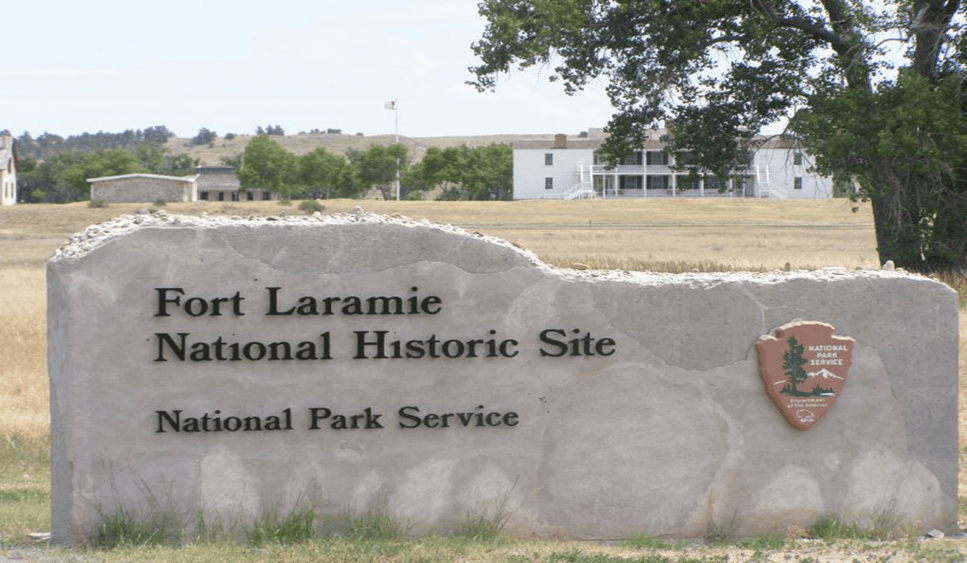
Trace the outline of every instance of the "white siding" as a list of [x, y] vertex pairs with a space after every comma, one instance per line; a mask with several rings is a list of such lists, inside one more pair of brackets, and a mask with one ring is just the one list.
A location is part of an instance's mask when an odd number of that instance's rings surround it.
[[[586, 170], [593, 162], [593, 151], [588, 149], [514, 149], [513, 154], [513, 175], [514, 199], [560, 198], [580, 181], [576, 173], [580, 165]], [[553, 164], [545, 165], [545, 154], [552, 154]], [[552, 178], [553, 190], [546, 189], [546, 178]]]
[[[832, 197], [832, 180], [809, 171], [812, 160], [808, 154], [803, 153], [802, 164], [795, 164], [795, 152], [803, 152], [790, 149], [762, 149], [756, 153], [755, 162], [760, 171], [756, 179], [757, 196], [762, 197], [806, 199], [823, 199]], [[795, 189], [795, 181], [797, 177], [802, 178], [802, 189]], [[765, 170], [768, 170], [768, 183], [763, 182]]]
[[11, 136], [2, 136], [0, 139], [0, 205], [6, 206], [16, 204], [17, 200], [17, 181], [16, 168], [14, 159], [13, 146], [14, 138]]

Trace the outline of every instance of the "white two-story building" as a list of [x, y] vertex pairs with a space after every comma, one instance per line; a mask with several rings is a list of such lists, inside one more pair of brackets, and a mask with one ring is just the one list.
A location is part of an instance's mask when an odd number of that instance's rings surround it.
[[9, 135], [0, 135], [0, 206], [13, 205], [17, 203], [17, 186], [16, 157], [14, 153], [14, 137]]
[[781, 137], [766, 139], [744, 172], [728, 179], [720, 179], [710, 175], [702, 175], [697, 179], [686, 171], [675, 169], [673, 158], [662, 151], [664, 144], [658, 131], [654, 132], [641, 149], [633, 152], [620, 164], [610, 169], [598, 160], [598, 151], [605, 139], [601, 129], [592, 129], [588, 135], [577, 138], [557, 135], [553, 141], [521, 141], [513, 143], [513, 181], [514, 199], [549, 199], [671, 197], [733, 197], [817, 199], [833, 197], [832, 179], [810, 172], [811, 160], [792, 139]]

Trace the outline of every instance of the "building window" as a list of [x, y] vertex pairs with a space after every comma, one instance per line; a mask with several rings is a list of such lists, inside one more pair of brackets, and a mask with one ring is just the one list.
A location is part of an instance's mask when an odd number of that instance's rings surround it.
[[646, 177], [646, 186], [648, 190], [666, 190], [671, 188], [670, 175], [650, 175]]
[[265, 201], [267, 201], [271, 199], [271, 196], [269, 191], [263, 191], [262, 194], [262, 199]]
[[803, 153], [798, 151], [794, 153], [794, 165], [799, 166], [803, 165]]
[[794, 180], [794, 189], [797, 190], [802, 190], [803, 188], [803, 178], [801, 177], [795, 177]]
[[548, 190], [552, 190], [553, 188], [553, 178], [551, 177], [546, 177], [545, 180], [545, 189]]
[[622, 165], [633, 166], [638, 166], [642, 165], [643, 161], [643, 155], [642, 151], [635, 151], [629, 155], [624, 158], [621, 163]]
[[544, 158], [545, 165], [549, 166], [553, 165], [553, 153], [545, 153]]
[[642, 190], [642, 176], [638, 175], [632, 176], [619, 176], [619, 188], [622, 190]]
[[648, 151], [646, 163], [650, 166], [665, 166], [669, 165], [669, 155], [661, 151]]

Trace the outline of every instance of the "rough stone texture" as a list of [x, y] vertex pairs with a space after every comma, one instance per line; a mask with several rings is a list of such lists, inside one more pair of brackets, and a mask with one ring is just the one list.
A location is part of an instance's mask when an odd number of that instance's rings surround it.
[[[187, 518], [201, 509], [224, 518], [245, 518], [310, 502], [323, 517], [378, 508], [411, 524], [413, 533], [456, 530], [466, 517], [502, 507], [510, 514], [506, 532], [545, 537], [616, 538], [642, 533], [660, 536], [696, 536], [718, 525], [742, 534], [787, 532], [828, 513], [861, 521], [885, 510], [925, 529], [955, 529], [957, 514], [957, 298], [941, 283], [896, 271], [846, 271], [666, 275], [552, 269], [508, 243], [450, 227], [359, 213], [349, 215], [247, 220], [166, 216], [123, 217], [75, 236], [48, 265], [54, 540], [80, 542], [119, 507], [144, 513], [152, 500]], [[756, 339], [795, 319], [823, 321], [856, 341], [848, 383], [833, 408], [807, 432], [789, 426], [771, 402], [757, 372]], [[159, 361], [159, 333], [190, 333], [191, 341], [310, 341], [326, 330], [331, 334], [331, 361]], [[354, 331], [388, 331], [385, 339], [515, 339], [517, 355], [509, 358], [355, 359]], [[282, 287], [280, 311], [302, 296], [439, 296], [438, 315], [267, 316], [267, 287]], [[276, 416], [291, 408], [294, 430], [245, 432], [159, 432], [159, 410], [197, 417], [220, 410], [222, 416]], [[421, 413], [481, 412], [518, 413], [519, 425], [400, 429], [398, 408], [418, 405]], [[231, 314], [191, 317], [179, 310], [158, 318], [158, 288], [184, 288], [182, 299], [242, 296], [243, 317]], [[539, 349], [557, 350], [537, 337], [547, 328], [615, 340], [611, 356], [541, 357]], [[309, 430], [309, 409], [323, 407], [345, 416], [378, 412], [383, 429]]]
[[87, 180], [91, 185], [91, 201], [102, 200], [108, 203], [148, 203], [157, 201], [178, 202], [187, 202], [197, 200], [197, 175], [186, 177], [178, 177], [149, 174], [130, 174], [126, 175], [91, 179]]

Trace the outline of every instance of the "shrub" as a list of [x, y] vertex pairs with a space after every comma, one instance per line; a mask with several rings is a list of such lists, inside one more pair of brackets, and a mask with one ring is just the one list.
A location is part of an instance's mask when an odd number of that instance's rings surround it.
[[309, 214], [317, 212], [322, 212], [325, 210], [325, 206], [317, 200], [302, 200], [298, 207], [300, 210], [305, 212]]

